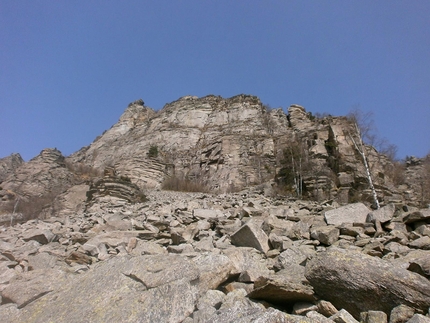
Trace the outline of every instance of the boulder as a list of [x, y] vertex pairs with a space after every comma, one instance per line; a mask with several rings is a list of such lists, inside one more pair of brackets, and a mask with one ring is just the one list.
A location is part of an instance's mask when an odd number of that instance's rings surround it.
[[65, 283], [61, 289], [50, 293], [29, 304], [21, 310], [20, 314], [15, 322], [80, 322], [84, 321], [93, 322], [180, 322], [190, 315], [194, 310], [198, 294], [198, 290], [195, 283], [200, 281], [201, 285], [209, 285], [208, 282], [201, 282], [200, 271], [194, 263], [181, 256], [155, 255], [151, 256], [129, 257], [116, 257], [101, 263], [86, 273], [77, 276]]
[[409, 224], [416, 222], [421, 222], [421, 221], [425, 222], [430, 223], [430, 209], [422, 209], [419, 211], [412, 212], [406, 215], [403, 219], [404, 223]]
[[333, 225], [338, 226], [344, 223], [365, 223], [370, 210], [362, 203], [353, 203], [355, 204], [350, 204], [331, 210], [325, 212], [324, 217], [328, 225]]
[[369, 213], [366, 219], [367, 222], [376, 223], [374, 222], [378, 221], [381, 223], [385, 223], [392, 220], [394, 215], [395, 209], [395, 205], [391, 203], [381, 208], [376, 210]]
[[430, 250], [430, 237], [428, 236], [423, 236], [409, 243], [409, 247], [414, 248], [422, 249], [426, 250]]
[[407, 321], [407, 323], [430, 323], [430, 318], [421, 314], [414, 314], [412, 318]]
[[334, 243], [338, 240], [340, 231], [337, 227], [331, 225], [329, 226], [317, 227], [312, 229], [311, 232], [311, 238], [312, 238], [319, 241], [323, 244], [328, 246], [333, 244]]
[[427, 311], [430, 304], [430, 281], [417, 274], [378, 258], [365, 255], [356, 251], [331, 248], [327, 251], [317, 254], [307, 263], [305, 276], [313, 287], [319, 296], [333, 303], [335, 307], [345, 309], [355, 317], [359, 318], [360, 313], [372, 310], [378, 310], [389, 314], [393, 308], [399, 304], [405, 304], [419, 311]]
[[300, 301], [312, 302], [316, 300], [314, 294], [313, 288], [306, 279], [304, 275], [304, 266], [295, 265], [268, 276], [262, 276], [254, 282], [254, 290], [247, 295], [251, 298], [262, 300], [272, 303], [285, 305], [289, 303], [291, 304]]
[[251, 220], [244, 225], [231, 236], [231, 242], [233, 245], [246, 247], [252, 247], [264, 253], [270, 250], [268, 242], [268, 237], [258, 223]]
[[224, 216], [222, 212], [222, 211], [214, 209], [194, 209], [193, 212], [194, 217], [198, 218], [199, 219], [206, 219], [206, 220], [210, 219], [214, 219], [219, 218]]
[[50, 242], [54, 239], [55, 235], [49, 230], [45, 230], [39, 229], [35, 228], [37, 229], [31, 229], [23, 233], [22, 238], [24, 241], [28, 241], [33, 240], [38, 242], [41, 244], [46, 244]]
[[404, 323], [408, 321], [414, 314], [414, 309], [406, 305], [401, 304], [392, 309], [390, 316], [389, 323]]
[[332, 315], [329, 319], [333, 320], [336, 323], [359, 323], [349, 312], [344, 309], [339, 310], [336, 314]]
[[275, 267], [281, 269], [286, 269], [291, 266], [294, 265], [300, 265], [304, 266], [305, 265], [308, 258], [308, 255], [298, 248], [289, 248], [279, 254]]
[[261, 272], [263, 271], [267, 271], [267, 266], [266, 261], [263, 254], [255, 249], [250, 247], [230, 247], [230, 248], [223, 250], [223, 254], [228, 257], [233, 267], [231, 271], [231, 275], [239, 275], [244, 272], [249, 270]]
[[367, 312], [362, 312], [361, 315], [361, 319], [360, 321], [364, 323], [387, 323], [387, 314], [381, 311], [369, 311]]
[[260, 307], [256, 307], [242, 308], [238, 306], [230, 308], [223, 309], [216, 312], [212, 317], [208, 319], [205, 323], [231, 323], [229, 322], [242, 323], [256, 322], [267, 323], [287, 323], [291, 322], [284, 313], [278, 310], [271, 308], [265, 309]]

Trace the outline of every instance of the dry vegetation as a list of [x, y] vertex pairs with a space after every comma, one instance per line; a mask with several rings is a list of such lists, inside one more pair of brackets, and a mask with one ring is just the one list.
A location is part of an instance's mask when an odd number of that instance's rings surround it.
[[174, 176], [165, 180], [162, 184], [162, 189], [167, 190], [173, 191], [190, 192], [209, 192], [209, 188], [205, 185], [199, 181], [194, 181], [187, 179], [182, 179], [175, 176]]
[[81, 163], [73, 163], [67, 160], [66, 159], [65, 164], [66, 168], [82, 180], [87, 180], [95, 178], [100, 177], [104, 174], [103, 173], [102, 171], [91, 166]]

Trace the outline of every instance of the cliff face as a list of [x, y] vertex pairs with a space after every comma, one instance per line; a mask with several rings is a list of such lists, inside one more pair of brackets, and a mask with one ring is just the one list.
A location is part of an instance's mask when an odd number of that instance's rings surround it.
[[[325, 199], [335, 198], [342, 202], [354, 199], [368, 198], [366, 172], [350, 138], [353, 131], [348, 120], [343, 117], [314, 118], [301, 107], [293, 104], [285, 114], [281, 109], [267, 109], [256, 96], [240, 95], [228, 99], [212, 96], [200, 98], [188, 96], [171, 103], [158, 112], [144, 106], [142, 101], [131, 104], [122, 115], [119, 122], [88, 146], [68, 158], [73, 163], [82, 163], [101, 169], [112, 164], [120, 175], [126, 176], [142, 188], [158, 187], [167, 178], [173, 176], [197, 181], [216, 191], [225, 192], [263, 183], [274, 179], [282, 169], [285, 156], [283, 152], [293, 144], [301, 147], [300, 163], [308, 166], [300, 174], [304, 189], [303, 194], [312, 198]], [[394, 196], [399, 199], [390, 183], [390, 179], [383, 175], [390, 162], [373, 149], [369, 149], [369, 159], [379, 192], [382, 197]], [[148, 152], [155, 145], [159, 154], [150, 156]]]
[[[354, 129], [346, 117], [333, 117], [315, 118], [301, 106], [291, 105], [286, 113], [281, 109], [268, 109], [256, 96], [240, 95], [227, 99], [212, 95], [201, 98], [188, 96], [166, 105], [163, 109], [157, 112], [145, 106], [142, 100], [135, 101], [128, 106], [117, 123], [86, 147], [66, 158], [57, 149], [47, 149], [26, 164], [15, 155], [0, 160], [2, 180], [0, 193], [2, 213], [11, 212], [17, 197], [28, 202], [33, 198], [53, 199], [57, 196], [56, 209], [68, 204], [67, 196], [80, 195], [80, 201], [75, 205], [83, 205], [82, 196], [93, 178], [100, 177], [106, 167], [113, 167], [119, 178], [126, 178], [140, 189], [157, 188], [170, 178], [195, 182], [213, 192], [223, 193], [265, 183], [266, 192], [275, 187], [275, 183], [286, 184], [290, 195], [322, 201], [333, 199], [341, 203], [364, 201], [373, 202], [362, 160], [353, 145]], [[417, 205], [423, 201], [416, 197], [419, 188], [410, 185], [395, 187], [392, 180], [393, 163], [370, 146], [366, 147], [370, 168], [380, 202], [410, 203]], [[85, 184], [79, 188], [68, 190], [76, 184]]]
[[[202, 181], [213, 189], [228, 190], [232, 186], [241, 187], [262, 182], [270, 177], [264, 165], [274, 168], [275, 144], [269, 122], [274, 118], [272, 113], [265, 110], [257, 97], [249, 96], [239, 96], [229, 99], [212, 96], [203, 98], [185, 97], [167, 105], [157, 113], [143, 106], [133, 105], [129, 106], [120, 119], [120, 121], [88, 147], [69, 157], [74, 162], [82, 162], [101, 169], [106, 165], [114, 165], [119, 174], [128, 176], [141, 187], [156, 187], [168, 176], [186, 177], [190, 179]], [[285, 124], [279, 130], [275, 128], [275, 132], [286, 130], [287, 119], [284, 113], [277, 118]], [[158, 156], [148, 157], [150, 146], [157, 146]]]

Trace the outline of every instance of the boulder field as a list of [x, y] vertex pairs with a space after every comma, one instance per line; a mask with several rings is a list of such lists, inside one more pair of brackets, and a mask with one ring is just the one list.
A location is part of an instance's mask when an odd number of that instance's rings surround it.
[[96, 195], [86, 209], [75, 214], [30, 221], [20, 224], [0, 227], [0, 322], [213, 322], [361, 322], [372, 323], [429, 322], [430, 292], [430, 210], [389, 204], [374, 212], [361, 203], [340, 206], [331, 201], [322, 203], [274, 198], [263, 195], [265, 188], [255, 188], [229, 194], [186, 193], [157, 190], [146, 190], [147, 201], [132, 204], [120, 197]]

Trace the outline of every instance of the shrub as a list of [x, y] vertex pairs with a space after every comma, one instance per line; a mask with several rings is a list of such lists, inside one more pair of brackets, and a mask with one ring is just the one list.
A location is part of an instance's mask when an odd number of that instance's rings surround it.
[[66, 159], [65, 164], [66, 168], [71, 172], [83, 179], [91, 179], [96, 177], [100, 177], [102, 176], [102, 172], [100, 170], [90, 166], [83, 163], [72, 163], [71, 161], [67, 160]]
[[148, 157], [154, 158], [158, 157], [158, 147], [155, 145], [151, 145], [151, 147], [149, 149], [148, 153]]
[[209, 192], [209, 188], [207, 186], [200, 182], [196, 181], [192, 181], [188, 179], [182, 179], [175, 176], [174, 176], [165, 180], [162, 184], [162, 189], [167, 190], [173, 191], [192, 192]]

